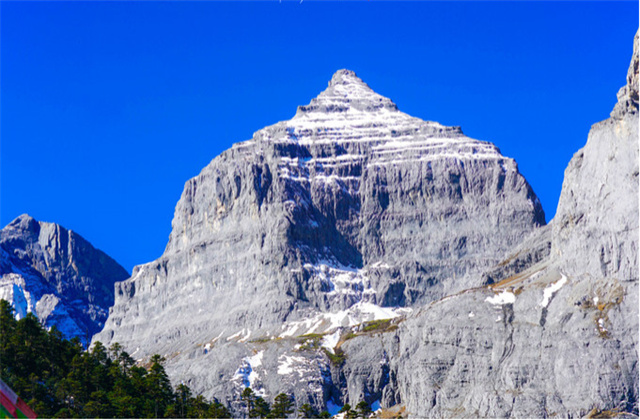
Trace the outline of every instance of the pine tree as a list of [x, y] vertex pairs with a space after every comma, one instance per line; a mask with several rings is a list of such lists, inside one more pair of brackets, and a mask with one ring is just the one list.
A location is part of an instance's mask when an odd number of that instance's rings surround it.
[[363, 418], [368, 418], [371, 413], [372, 413], [370, 405], [364, 401], [360, 401], [356, 406], [356, 411], [358, 415], [358, 417]]
[[255, 407], [255, 399], [256, 397], [253, 391], [250, 387], [246, 387], [243, 391], [241, 395], [241, 400], [244, 402], [248, 416], [250, 416]]
[[178, 413], [180, 418], [186, 418], [186, 415], [190, 401], [191, 395], [191, 391], [188, 386], [184, 385], [185, 384], [181, 384], [176, 387], [176, 401]]
[[[32, 313], [16, 321], [11, 305], [6, 301], [0, 299], [0, 376], [42, 418], [141, 418], [146, 417], [231, 418], [229, 410], [215, 399], [210, 403], [202, 396], [193, 397], [191, 391], [186, 385], [178, 386], [174, 392], [163, 366], [165, 359], [157, 355], [152, 356], [149, 370], [135, 365], [135, 361], [123, 350], [121, 345], [114, 343], [108, 350], [98, 341], [89, 351], [84, 351], [79, 339], [65, 340], [56, 328], [46, 331]], [[243, 399], [253, 408], [255, 417], [266, 417], [269, 413], [269, 404], [258, 396], [249, 388], [243, 392]]]
[[269, 403], [262, 398], [263, 397], [258, 396], [255, 400], [254, 404], [254, 408], [249, 414], [249, 418], [259, 418], [263, 419], [268, 417], [271, 411], [270, 408]]
[[282, 419], [287, 418], [289, 414], [293, 413], [292, 406], [293, 406], [293, 402], [289, 396], [285, 393], [281, 393], [276, 396], [274, 400], [273, 406], [270, 414], [270, 418], [277, 418]]
[[173, 391], [168, 377], [162, 365], [166, 359], [158, 354], [154, 354], [150, 360], [152, 365], [145, 379], [146, 390], [147, 390], [149, 396], [154, 417], [158, 419], [160, 415], [163, 415], [167, 407], [171, 404], [173, 397]]
[[349, 404], [345, 404], [340, 410], [339, 413], [345, 413], [344, 418], [347, 419], [353, 419], [357, 418], [357, 412], [351, 409], [351, 407]]
[[224, 419], [232, 418], [229, 412], [227, 408], [214, 398], [207, 412], [207, 418]]
[[305, 403], [300, 406], [299, 413], [299, 417], [302, 418], [311, 419], [319, 417], [314, 407], [307, 403]]
[[209, 404], [206, 400], [202, 395], [199, 395], [194, 398], [189, 398], [188, 405], [187, 418], [207, 418], [207, 413], [209, 408]]

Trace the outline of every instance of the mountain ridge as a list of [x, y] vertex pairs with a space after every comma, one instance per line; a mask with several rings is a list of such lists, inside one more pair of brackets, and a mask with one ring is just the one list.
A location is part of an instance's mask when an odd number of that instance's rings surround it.
[[78, 335], [84, 344], [88, 344], [94, 334], [101, 330], [107, 318], [109, 308], [113, 303], [113, 286], [115, 282], [128, 277], [129, 273], [105, 253], [95, 248], [85, 239], [73, 231], [53, 223], [41, 222], [24, 213], [15, 219], [0, 231], [0, 297], [13, 303], [17, 317], [24, 317], [28, 311], [35, 313], [43, 324], [48, 327], [55, 325], [68, 339]]

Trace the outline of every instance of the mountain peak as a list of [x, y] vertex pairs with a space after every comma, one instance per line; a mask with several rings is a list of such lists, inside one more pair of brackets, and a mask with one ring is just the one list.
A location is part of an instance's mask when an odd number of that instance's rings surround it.
[[21, 230], [28, 231], [37, 231], [39, 223], [32, 217], [25, 213], [20, 215], [7, 225], [8, 228]]
[[311, 100], [309, 105], [298, 107], [298, 115], [305, 115], [311, 112], [329, 113], [344, 112], [351, 110], [358, 112], [373, 112], [385, 109], [391, 111], [397, 111], [397, 106], [388, 98], [378, 94], [374, 91], [351, 70], [342, 69], [335, 72], [328, 84], [328, 87], [315, 98]]
[[362, 85], [368, 87], [356, 74], [354, 71], [346, 69], [342, 69], [335, 72], [328, 84], [329, 87], [338, 85], [342, 85], [355, 84]]

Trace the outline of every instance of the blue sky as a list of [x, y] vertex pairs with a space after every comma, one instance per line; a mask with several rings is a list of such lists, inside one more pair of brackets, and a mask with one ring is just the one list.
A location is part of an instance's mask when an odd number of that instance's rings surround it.
[[402, 111], [421, 118], [459, 127], [470, 137], [494, 142], [506, 156], [513, 157], [541, 200], [549, 221], [554, 216], [566, 166], [573, 154], [586, 143], [589, 126], [608, 117], [625, 78], [632, 51], [632, 39], [638, 27], [638, 2], [312, 2], [296, 2], [0, 2], [0, 57], [1, 63], [0, 221], [3, 227], [22, 212], [73, 229], [128, 268], [159, 258], [167, 242], [174, 210], [185, 182], [234, 142], [245, 140], [261, 127], [293, 117], [297, 105], [306, 104], [323, 89], [336, 69], [350, 68], [379, 93], [391, 98]]

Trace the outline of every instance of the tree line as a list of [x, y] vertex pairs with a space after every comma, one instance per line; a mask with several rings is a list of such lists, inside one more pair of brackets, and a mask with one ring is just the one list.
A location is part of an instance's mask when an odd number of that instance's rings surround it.
[[[152, 356], [147, 368], [137, 365], [134, 359], [116, 342], [108, 349], [99, 341], [88, 351], [84, 350], [78, 337], [67, 341], [54, 326], [48, 332], [31, 312], [19, 321], [15, 319], [11, 304], [5, 300], [0, 300], [0, 376], [40, 417], [51, 418], [233, 418], [229, 408], [214, 398], [210, 401], [200, 395], [194, 396], [188, 386], [181, 384], [173, 388], [163, 366], [165, 359], [157, 354]], [[247, 387], [239, 397], [245, 415], [251, 418], [288, 418], [294, 413], [294, 402], [289, 395], [283, 393], [276, 396], [271, 404]], [[342, 410], [347, 418], [366, 418], [372, 411], [368, 404], [360, 402], [354, 411], [347, 403]], [[318, 413], [310, 404], [302, 404], [297, 411], [297, 416], [304, 418], [330, 418], [328, 411]]]

